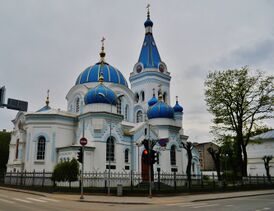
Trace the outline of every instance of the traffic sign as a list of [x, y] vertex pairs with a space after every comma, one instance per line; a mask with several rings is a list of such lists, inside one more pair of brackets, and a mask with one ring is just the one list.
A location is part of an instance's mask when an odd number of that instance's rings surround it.
[[85, 146], [87, 143], [87, 139], [84, 137], [83, 136], [80, 140], [80, 144], [83, 146]]

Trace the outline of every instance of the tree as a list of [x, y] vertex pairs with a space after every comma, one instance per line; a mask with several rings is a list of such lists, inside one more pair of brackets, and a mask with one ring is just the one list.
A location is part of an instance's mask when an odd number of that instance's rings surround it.
[[266, 119], [273, 118], [274, 91], [273, 84], [274, 76], [265, 76], [260, 72], [256, 72], [253, 76], [248, 67], [244, 67], [240, 69], [210, 72], [205, 82], [205, 100], [207, 104], [209, 113], [213, 114], [214, 131], [221, 135], [230, 135], [234, 137], [237, 147], [237, 155], [238, 161], [241, 171], [241, 176], [247, 176], [247, 156], [246, 147], [249, 142], [254, 126], [259, 124], [260, 121]]
[[210, 154], [214, 162], [217, 173], [218, 179], [220, 182], [222, 178], [221, 177], [220, 171], [221, 165], [221, 154], [220, 149], [214, 149], [211, 147], [210, 146], [207, 150]]
[[55, 184], [55, 182], [66, 181], [70, 182], [69, 183], [70, 189], [71, 187], [71, 183], [72, 181], [76, 181], [78, 180], [79, 172], [79, 165], [76, 159], [74, 158], [70, 161], [64, 161], [57, 164], [54, 168], [54, 169], [51, 180], [52, 179], [54, 182], [54, 186]]
[[267, 177], [270, 182], [271, 178], [270, 171], [269, 172], [270, 168], [269, 164], [270, 162], [273, 158], [273, 156], [269, 155], [271, 156], [264, 156], [263, 159], [265, 167]]
[[11, 137], [11, 133], [9, 132], [1, 131], [0, 134], [0, 178], [4, 176], [4, 174], [6, 171], [6, 165], [8, 161], [9, 153], [9, 146]]
[[187, 152], [188, 160], [187, 169], [186, 167], [187, 178], [189, 183], [189, 187], [191, 183], [191, 174], [192, 158], [193, 158], [192, 154], [192, 150], [194, 146], [193, 145], [191, 142], [185, 142], [187, 143], [182, 142], [183, 147]]

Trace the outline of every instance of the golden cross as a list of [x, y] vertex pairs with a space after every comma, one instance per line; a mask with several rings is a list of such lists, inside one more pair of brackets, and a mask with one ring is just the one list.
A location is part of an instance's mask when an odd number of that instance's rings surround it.
[[104, 47], [104, 43], [105, 39], [103, 36], [101, 41], [102, 43], [102, 47]]
[[147, 4], [147, 8], [146, 6], [147, 10], [147, 14], [149, 17], [150, 11], [149, 12], [150, 4]]

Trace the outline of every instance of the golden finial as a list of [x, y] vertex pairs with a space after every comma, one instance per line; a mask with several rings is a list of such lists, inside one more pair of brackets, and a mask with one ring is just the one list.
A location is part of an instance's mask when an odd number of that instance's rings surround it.
[[104, 73], [100, 72], [99, 80], [100, 84], [102, 84], [104, 80], [103, 74]]
[[176, 96], [176, 102], [178, 102], [178, 96]]
[[49, 94], [50, 90], [48, 88], [47, 93], [47, 97], [45, 103], [46, 101], [46, 106], [49, 106]]
[[158, 100], [162, 101], [161, 100], [163, 99], [161, 87], [162, 87], [161, 83], [159, 86], [158, 96]]
[[101, 40], [102, 45], [100, 55], [101, 62], [104, 62], [105, 53], [104, 50], [104, 43], [105, 39], [103, 36]]
[[150, 4], [147, 4], [147, 8], [146, 6], [147, 10], [147, 18], [150, 18], [150, 14], [149, 7], [150, 9]]

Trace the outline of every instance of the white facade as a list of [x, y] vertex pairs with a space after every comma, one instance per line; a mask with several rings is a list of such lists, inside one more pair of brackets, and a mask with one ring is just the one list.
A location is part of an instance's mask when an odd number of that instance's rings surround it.
[[[164, 139], [168, 140], [166, 147], [161, 147], [158, 142], [153, 149], [159, 153], [159, 163], [155, 164], [154, 171], [158, 168], [163, 172], [170, 172], [175, 170], [179, 173], [185, 173], [187, 162], [187, 153], [182, 147], [182, 142], [185, 142], [188, 138], [183, 131], [182, 123], [183, 115], [182, 111], [175, 113], [173, 118], [167, 118], [163, 117], [147, 119], [148, 106], [148, 102], [153, 96], [153, 87], [157, 98], [160, 88], [164, 97], [164, 101], [167, 106], [170, 106], [170, 83], [171, 77], [165, 64], [161, 61], [157, 51], [153, 56], [155, 61], [159, 59], [159, 64], [149, 67], [145, 67], [146, 61], [142, 60], [142, 51], [138, 62], [134, 67], [130, 76], [131, 88], [128, 88], [126, 82], [123, 85], [121, 77], [114, 82], [113, 75], [109, 71], [114, 71], [112, 66], [107, 66], [109, 74], [104, 75], [105, 80], [102, 84], [114, 92], [117, 97], [121, 99], [121, 105], [113, 105], [106, 103], [86, 103], [85, 97], [90, 90], [96, 89], [101, 83], [97, 81], [91, 81], [81, 82], [83, 77], [88, 78], [90, 73], [95, 66], [91, 67], [87, 76], [81, 73], [76, 83], [68, 92], [66, 97], [67, 103], [67, 111], [50, 108], [47, 99], [46, 106], [36, 112], [19, 112], [13, 121], [14, 125], [10, 146], [10, 153], [6, 171], [52, 171], [55, 165], [59, 162], [76, 158], [80, 147], [79, 141], [82, 136], [87, 137], [88, 143], [85, 148], [84, 163], [86, 173], [87, 172], [95, 171], [102, 172], [108, 169], [109, 161], [107, 158], [106, 144], [111, 135], [114, 139], [113, 158], [110, 162], [112, 171], [123, 172], [131, 171], [140, 172], [144, 171], [144, 161], [142, 160], [144, 148], [142, 141], [145, 139], [150, 139], [157, 140]], [[200, 174], [198, 153], [193, 151], [193, 174]], [[175, 162], [171, 160], [170, 148], [175, 146]], [[142, 64], [142, 71], [136, 72], [137, 65]], [[105, 55], [102, 55], [100, 65], [106, 65], [103, 60]], [[152, 26], [149, 26], [151, 31], [145, 36], [152, 36]], [[153, 39], [151, 42], [155, 49], [157, 49]], [[144, 47], [148, 41], [144, 41]], [[135, 98], [138, 92], [138, 100]], [[141, 112], [142, 116], [138, 116]]]
[[247, 167], [248, 175], [255, 176], [266, 176], [266, 172], [263, 159], [264, 156], [272, 156], [273, 158], [270, 162], [269, 167], [270, 165], [270, 175], [274, 176], [274, 130], [252, 137], [251, 141], [247, 146], [248, 163]]

